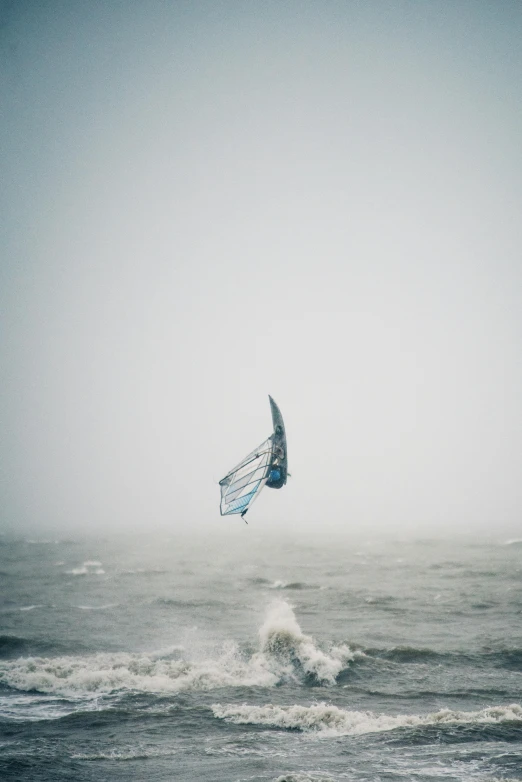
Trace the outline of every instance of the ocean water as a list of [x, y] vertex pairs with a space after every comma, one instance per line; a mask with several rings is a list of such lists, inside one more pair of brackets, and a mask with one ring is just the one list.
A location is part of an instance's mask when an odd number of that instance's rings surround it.
[[241, 782], [325, 782], [333, 780], [412, 782], [522, 780], [522, 542], [513, 541], [387, 541], [326, 535], [282, 537], [238, 522], [209, 536], [193, 537], [162, 534], [61, 539], [0, 539], [0, 779], [5, 780], [111, 780]]

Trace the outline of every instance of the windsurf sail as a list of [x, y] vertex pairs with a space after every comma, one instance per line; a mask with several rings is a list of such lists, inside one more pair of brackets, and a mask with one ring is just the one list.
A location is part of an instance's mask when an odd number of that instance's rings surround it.
[[245, 457], [219, 482], [221, 490], [221, 498], [220, 511], [222, 515], [240, 514], [244, 516], [265, 485], [271, 488], [281, 488], [286, 484], [287, 476], [287, 464], [286, 437], [283, 420], [279, 408], [273, 399], [269, 396], [271, 407], [274, 431], [263, 443]]

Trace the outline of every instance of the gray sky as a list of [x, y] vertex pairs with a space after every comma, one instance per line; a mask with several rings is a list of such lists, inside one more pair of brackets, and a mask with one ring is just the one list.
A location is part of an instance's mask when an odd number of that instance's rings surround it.
[[299, 1], [20, 0], [0, 3], [1, 155], [1, 525], [107, 528], [220, 526], [240, 522], [219, 517], [217, 479], [272, 431], [267, 394], [273, 394], [286, 419], [291, 478], [284, 492], [265, 491], [250, 513], [258, 527], [387, 529], [522, 531], [522, 221], [522, 5], [517, 1]]

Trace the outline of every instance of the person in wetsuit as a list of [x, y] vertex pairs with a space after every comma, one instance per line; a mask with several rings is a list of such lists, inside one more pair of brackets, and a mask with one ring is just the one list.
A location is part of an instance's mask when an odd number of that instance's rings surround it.
[[[284, 449], [280, 446], [276, 446], [274, 450], [276, 458], [271, 467], [266, 485], [267, 487], [277, 489], [281, 488], [286, 484], [287, 470], [283, 463], [285, 456]], [[276, 427], [276, 433], [278, 434], [282, 433], [281, 427]], [[281, 432], [277, 431], [280, 428]]]

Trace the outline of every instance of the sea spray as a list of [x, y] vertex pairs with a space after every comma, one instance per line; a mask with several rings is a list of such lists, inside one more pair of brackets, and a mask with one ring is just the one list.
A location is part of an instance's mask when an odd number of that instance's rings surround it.
[[312, 638], [302, 632], [291, 606], [285, 600], [276, 600], [270, 606], [265, 621], [259, 631], [261, 654], [273, 665], [279, 665], [281, 672], [303, 673], [307, 677], [324, 684], [334, 684], [338, 675], [355, 656], [348, 646], [332, 646], [328, 654], [319, 649]]
[[[236, 550], [223, 539], [216, 547], [205, 536], [196, 541], [152, 535], [72, 543], [48, 550], [0, 539], [0, 574], [4, 599], [0, 645], [0, 711], [5, 735], [0, 760], [0, 779], [13, 782], [36, 777], [42, 782], [64, 779], [124, 779], [129, 782], [175, 776], [179, 782], [249, 780], [272, 782], [360, 782], [389, 779], [422, 782], [464, 779], [475, 782], [519, 779], [522, 748], [520, 608], [521, 601], [520, 548], [512, 545], [426, 541], [388, 544], [375, 539], [361, 545], [365, 557], [356, 557], [354, 544], [316, 536], [313, 557], [299, 534], [288, 546], [262, 532], [254, 542], [248, 526], [245, 531]], [[332, 683], [338, 652], [333, 645], [353, 641], [367, 654], [360, 662], [356, 650]], [[83, 566], [93, 575], [63, 575], [66, 570]], [[107, 575], [95, 575], [99, 560]], [[289, 604], [270, 604], [278, 596]], [[363, 602], [371, 594], [378, 602]]]
[[102, 653], [86, 656], [26, 657], [0, 662], [0, 683], [21, 691], [49, 693], [75, 698], [114, 694], [127, 691], [171, 694], [190, 690], [209, 690], [226, 687], [272, 687], [285, 680], [297, 680], [308, 677], [321, 684], [334, 684], [336, 677], [354, 656], [347, 647], [332, 647], [327, 654], [316, 647], [313, 639], [303, 634], [290, 605], [283, 601], [277, 601], [270, 606], [265, 620], [259, 632], [260, 650], [248, 656], [233, 640], [223, 643], [216, 655], [202, 660], [192, 660], [182, 647], [171, 647], [160, 652], [144, 653]]

